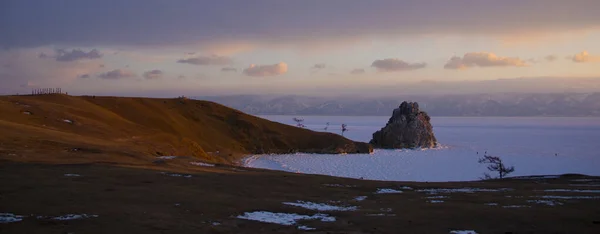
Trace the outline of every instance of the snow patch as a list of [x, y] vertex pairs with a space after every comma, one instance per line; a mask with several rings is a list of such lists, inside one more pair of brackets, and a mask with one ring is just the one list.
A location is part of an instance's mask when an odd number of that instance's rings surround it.
[[161, 174], [174, 177], [179, 177], [190, 178], [193, 176], [191, 175], [186, 175], [173, 173], [169, 173], [161, 172]]
[[378, 188], [376, 192], [374, 193], [379, 194], [388, 194], [399, 193], [403, 193], [403, 191], [393, 189], [385, 188], [381, 189], [383, 188]]
[[63, 119], [63, 122], [68, 123], [73, 123], [73, 121], [68, 119]]
[[368, 197], [366, 196], [358, 196], [353, 199], [356, 201], [362, 201], [366, 199]]
[[222, 224], [218, 222], [212, 222], [212, 224], [211, 222], [212, 226], [218, 226]]
[[31, 115], [32, 113], [28, 111], [23, 111], [22, 113], [27, 115]]
[[600, 193], [600, 190], [580, 190], [560, 189], [548, 189], [543, 191], [548, 192], [568, 192], [585, 193]]
[[335, 217], [332, 217], [326, 214], [316, 214], [311, 216], [307, 215], [302, 215], [294, 213], [276, 213], [265, 211], [257, 211], [253, 212], [246, 212], [242, 215], [237, 216], [237, 218], [268, 223], [271, 223], [283, 225], [293, 225], [299, 220], [319, 220], [323, 222], [334, 222], [336, 221]]
[[453, 189], [439, 188], [435, 188], [433, 189], [427, 189], [415, 190], [418, 192], [423, 192], [431, 194], [444, 193], [465, 193], [486, 192], [495, 192], [506, 191], [513, 190], [508, 188], [494, 189], [474, 188], [463, 188]]
[[169, 160], [177, 158], [177, 156], [159, 156], [155, 158]]
[[91, 218], [95, 218], [99, 216], [97, 215], [79, 214], [66, 214], [68, 215], [60, 216], [59, 216], [51, 218], [53, 220], [59, 220], [63, 221], [68, 220], [73, 220]]
[[527, 202], [531, 203], [542, 204], [546, 205], [551, 206], [563, 205], [563, 203], [555, 201], [549, 200], [527, 200]]
[[444, 203], [444, 201], [442, 200], [430, 200], [427, 202], [432, 203]]
[[190, 164], [197, 166], [212, 167], [213, 167], [216, 165], [207, 163], [199, 162], [190, 162]]
[[439, 199], [448, 198], [448, 196], [429, 196], [425, 198], [429, 199]]
[[296, 227], [300, 230], [316, 230], [316, 228], [314, 228], [302, 225], [303, 226], [300, 226]]
[[380, 208], [380, 211], [385, 212], [391, 212], [392, 210], [392, 208]]
[[82, 175], [77, 174], [64, 174], [64, 176], [69, 177], [78, 177]]
[[530, 208], [530, 206], [520, 205], [508, 205], [504, 206], [501, 207], [505, 208]]
[[17, 215], [10, 213], [0, 213], [0, 223], [9, 223], [18, 222], [22, 221], [23, 216]]
[[485, 203], [485, 205], [492, 206], [496, 206], [499, 204], [497, 203]]
[[450, 231], [450, 234], [479, 234], [476, 231], [472, 230], [454, 230]]
[[321, 203], [317, 203], [302, 201], [298, 201], [296, 202], [283, 202], [283, 204], [288, 205], [300, 207], [307, 209], [321, 211], [353, 211], [357, 210], [358, 207], [354, 206], [342, 207], [344, 206], [337, 206]]

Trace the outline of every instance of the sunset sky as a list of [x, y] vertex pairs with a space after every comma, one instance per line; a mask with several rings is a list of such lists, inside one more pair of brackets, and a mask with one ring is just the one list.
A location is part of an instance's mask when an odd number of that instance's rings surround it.
[[268, 0], [169, 1], [163, 0], [93, 1], [2, 0], [0, 4], [0, 93], [27, 92], [33, 87], [60, 87], [75, 94], [143, 95], [169, 95], [280, 94], [305, 94], [316, 95], [349, 94], [356, 92], [394, 92], [389, 88], [431, 83], [437, 93], [450, 92], [445, 84], [453, 82], [467, 86], [464, 92], [486, 93], [485, 87], [471, 84], [501, 79], [516, 79], [514, 85], [523, 90], [540, 92], [549, 91], [600, 91], [600, 1], [596, 0], [371, 0], [298, 0], [294, 1]]

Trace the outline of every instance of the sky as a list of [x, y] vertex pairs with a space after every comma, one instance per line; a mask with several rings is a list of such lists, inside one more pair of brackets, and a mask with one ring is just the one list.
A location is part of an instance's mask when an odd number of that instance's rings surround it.
[[306, 94], [319, 96], [364, 93], [387, 95], [418, 90], [422, 93], [469, 93], [502, 92], [600, 92], [600, 1], [594, 0], [370, 0], [299, 0], [293, 1], [271, 0], [205, 0], [201, 1], [181, 0], [77, 0], [1, 0], [0, 5], [0, 93], [28, 93], [33, 88], [59, 87], [74, 94], [103, 95], [154, 96], [254, 94]]

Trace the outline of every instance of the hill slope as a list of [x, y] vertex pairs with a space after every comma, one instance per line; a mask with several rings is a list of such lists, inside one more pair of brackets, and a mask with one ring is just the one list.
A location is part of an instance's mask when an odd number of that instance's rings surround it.
[[209, 162], [234, 163], [246, 154], [255, 153], [276, 153], [299, 152], [328, 153], [348, 153], [367, 152], [371, 150], [368, 144], [354, 142], [335, 134], [316, 132], [273, 122], [249, 115], [212, 102], [182, 99], [165, 99], [108, 97], [70, 96], [57, 94], [36, 96], [0, 96], [0, 155], [12, 161], [61, 162], [77, 163], [96, 162], [131, 164], [147, 163], [158, 156], [169, 155], [189, 156]]

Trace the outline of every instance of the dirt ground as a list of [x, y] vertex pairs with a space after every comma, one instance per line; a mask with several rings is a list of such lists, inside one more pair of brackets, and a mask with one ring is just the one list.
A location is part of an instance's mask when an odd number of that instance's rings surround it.
[[[566, 175], [561, 177], [509, 179], [498, 181], [449, 183], [388, 182], [360, 180], [314, 175], [308, 175], [217, 165], [213, 167], [200, 166], [196, 169], [179, 169], [168, 164], [151, 168], [131, 168], [93, 164], [53, 165], [1, 161], [0, 166], [0, 212], [24, 216], [20, 222], [0, 223], [0, 233], [260, 233], [449, 233], [454, 230], [472, 230], [481, 233], [600, 233], [600, 178], [575, 175]], [[301, 220], [292, 225], [273, 224], [237, 218], [245, 213], [256, 211], [310, 215], [320, 213], [335, 217], [335, 221]], [[299, 201], [322, 203], [343, 207], [356, 207], [355, 211], [320, 211], [284, 204]], [[60, 221], [54, 218], [69, 214], [88, 214], [87, 218]], [[378, 189], [392, 189], [401, 193], [377, 193]], [[316, 230], [300, 230], [299, 226], [307, 226]], [[455, 188], [464, 190], [439, 190], [439, 188]]]

